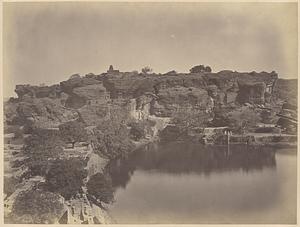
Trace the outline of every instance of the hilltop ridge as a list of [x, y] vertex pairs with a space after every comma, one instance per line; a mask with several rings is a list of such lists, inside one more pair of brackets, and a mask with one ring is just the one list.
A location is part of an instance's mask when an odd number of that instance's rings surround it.
[[[143, 105], [148, 104], [150, 114], [161, 117], [171, 117], [174, 113], [180, 109], [196, 109], [208, 111], [215, 106], [225, 106], [248, 103], [255, 104], [269, 104], [276, 101], [283, 101], [289, 99], [289, 101], [295, 103], [296, 99], [293, 96], [285, 97], [296, 90], [296, 83], [289, 83], [285, 80], [279, 79], [275, 71], [270, 73], [265, 72], [257, 73], [256, 72], [242, 73], [227, 70], [216, 73], [202, 71], [190, 73], [177, 73], [174, 71], [164, 74], [129, 72], [122, 72], [110, 68], [107, 72], [97, 75], [90, 73], [82, 77], [78, 74], [72, 75], [69, 79], [50, 86], [17, 85], [15, 91], [18, 96], [16, 99], [11, 98], [6, 106], [5, 117], [8, 123], [11, 123], [32, 121], [42, 127], [56, 127], [61, 123], [81, 117], [90, 125], [95, 123], [95, 119], [106, 116], [111, 108], [117, 108], [122, 103], [127, 106], [129, 111], [134, 109], [143, 108]], [[129, 106], [129, 100], [136, 102], [135, 107]]]

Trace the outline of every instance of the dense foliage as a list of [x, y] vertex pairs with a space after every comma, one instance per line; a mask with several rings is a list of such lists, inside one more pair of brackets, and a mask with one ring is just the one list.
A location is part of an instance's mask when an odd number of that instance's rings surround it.
[[25, 142], [23, 152], [25, 157], [26, 157], [25, 161], [25, 165], [29, 168], [29, 176], [33, 176], [38, 175], [44, 176], [50, 164], [49, 160], [58, 158], [63, 151], [62, 147], [63, 143], [59, 132], [54, 130], [40, 129], [35, 129], [29, 137], [25, 139]]
[[127, 125], [130, 127], [130, 138], [131, 138], [136, 141], [138, 141], [141, 139], [147, 138], [146, 137], [147, 135], [151, 135], [153, 134], [153, 130], [150, 128], [155, 125], [155, 122], [148, 120], [142, 120], [144, 121], [132, 122]]
[[81, 192], [81, 188], [83, 184], [83, 179], [87, 177], [87, 172], [85, 168], [86, 166], [86, 161], [81, 160], [76, 158], [65, 160], [57, 160], [55, 161], [46, 175], [46, 182], [45, 186], [47, 190], [58, 193], [64, 197], [65, 199], [69, 199], [73, 196], [80, 192]]
[[61, 131], [62, 139], [67, 143], [72, 143], [74, 148], [74, 144], [77, 142], [87, 141], [87, 134], [85, 129], [84, 128], [84, 124], [80, 122], [76, 121], [71, 121], [60, 125], [59, 128], [60, 133]]
[[211, 72], [212, 70], [210, 66], [198, 65], [196, 66], [195, 66], [192, 68], [190, 70], [191, 73], [195, 73], [206, 72]]
[[114, 191], [112, 185], [112, 183], [110, 177], [106, 176], [101, 173], [97, 173], [90, 178], [87, 184], [87, 189], [89, 194], [93, 196], [97, 199], [103, 202], [108, 203], [112, 202], [114, 197]]
[[152, 72], [153, 70], [148, 66], [147, 66], [143, 68], [142, 67], [141, 71], [143, 74], [147, 74]]
[[59, 201], [60, 197], [54, 193], [42, 191], [43, 190], [37, 190], [33, 189], [29, 191], [23, 191], [17, 196], [13, 206], [11, 215], [14, 223], [31, 224], [53, 224], [58, 216], [62, 214], [63, 208], [63, 204]]
[[263, 110], [260, 115], [261, 117], [262, 123], [268, 124], [272, 123], [272, 122], [274, 118], [274, 113], [271, 113], [273, 112], [267, 110]]
[[177, 125], [180, 129], [186, 129], [190, 127], [206, 127], [209, 120], [211, 116], [207, 113], [202, 111], [203, 112], [193, 111], [188, 111], [190, 112], [184, 111], [179, 111], [174, 115], [173, 119], [173, 123]]
[[91, 139], [93, 147], [98, 154], [103, 155], [106, 157], [111, 158], [118, 157], [116, 156], [122, 155], [132, 150], [133, 149], [133, 145], [131, 141], [130, 140], [129, 134], [129, 130], [125, 124], [118, 124], [112, 121], [105, 121], [100, 125], [96, 127], [93, 131], [93, 135]]
[[124, 111], [117, 109], [111, 111], [110, 116], [110, 120], [105, 120], [95, 128], [89, 137], [92, 145], [95, 152], [102, 156], [112, 159], [116, 157], [127, 153], [131, 151], [134, 147], [134, 146], [130, 139], [130, 131], [127, 125], [128, 123], [128, 116]]

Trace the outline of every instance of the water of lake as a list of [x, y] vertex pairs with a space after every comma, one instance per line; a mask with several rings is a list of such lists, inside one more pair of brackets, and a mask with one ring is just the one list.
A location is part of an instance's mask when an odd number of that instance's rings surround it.
[[292, 224], [296, 222], [297, 178], [297, 157], [296, 148], [281, 149], [272, 147], [253, 147], [242, 145], [231, 146], [229, 150], [226, 146], [202, 146], [198, 144], [184, 143], [173, 143], [169, 144], [154, 144], [142, 149], [123, 159], [112, 161], [109, 166], [109, 170], [115, 189], [115, 201], [110, 209], [110, 213], [117, 223], [173, 223], [177, 224], [190, 223], [238, 223], [266, 223], [273, 224], [277, 223]]

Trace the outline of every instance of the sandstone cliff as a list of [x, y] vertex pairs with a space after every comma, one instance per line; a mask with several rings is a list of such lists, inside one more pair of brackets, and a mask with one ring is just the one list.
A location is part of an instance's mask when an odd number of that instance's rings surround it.
[[[15, 90], [18, 95], [18, 99], [8, 103], [5, 111], [7, 123], [13, 124], [17, 122], [21, 124], [30, 121], [40, 127], [56, 127], [61, 123], [79, 118], [89, 125], [94, 125], [109, 117], [113, 109], [119, 108], [123, 113], [136, 119], [151, 115], [159, 117], [172, 117], [177, 111], [190, 111], [191, 109], [209, 113], [216, 107], [221, 107], [229, 105], [238, 105], [246, 103], [259, 104], [264, 104], [271, 101], [271, 97], [282, 99], [287, 95], [279, 88], [286, 85], [275, 86], [278, 77], [276, 73], [257, 72], [243, 73], [228, 71], [223, 71], [216, 73], [205, 72], [199, 73], [146, 74], [130, 73], [116, 71], [99, 75], [89, 74], [84, 77], [77, 76], [52, 86], [41, 86], [17, 85]], [[283, 84], [279, 79], [280, 84]]]

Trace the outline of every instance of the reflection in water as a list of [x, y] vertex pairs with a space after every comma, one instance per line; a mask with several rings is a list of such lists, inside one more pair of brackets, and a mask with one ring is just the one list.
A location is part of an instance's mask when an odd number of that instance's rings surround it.
[[275, 153], [273, 148], [258, 146], [232, 145], [229, 153], [227, 146], [199, 146], [199, 144], [183, 143], [173, 143], [169, 144], [153, 144], [149, 145], [145, 148], [138, 150], [126, 158], [111, 161], [111, 162], [108, 166], [108, 174], [112, 177], [113, 187], [126, 187], [126, 185], [130, 180], [130, 178], [136, 169], [157, 171], [162, 173], [179, 174], [195, 173], [208, 175], [213, 172], [220, 172], [237, 170], [241, 170], [247, 172], [257, 170], [261, 170], [264, 168], [275, 168], [276, 166]]
[[184, 143], [170, 143], [168, 144], [153, 144], [137, 151], [125, 158], [111, 161], [107, 168], [107, 172], [111, 177], [114, 190], [114, 202], [110, 208], [110, 213], [117, 222], [126, 224], [135, 223], [145, 224], [150, 223], [169, 223], [180, 224], [187, 223], [196, 224], [201, 223], [205, 224], [210, 223], [232, 223], [291, 224], [296, 222], [296, 202], [297, 198], [296, 183], [296, 167], [297, 162], [295, 149], [289, 148], [285, 150], [272, 147], [237, 145], [231, 145], [229, 153], [226, 146], [202, 146], [198, 144]]

